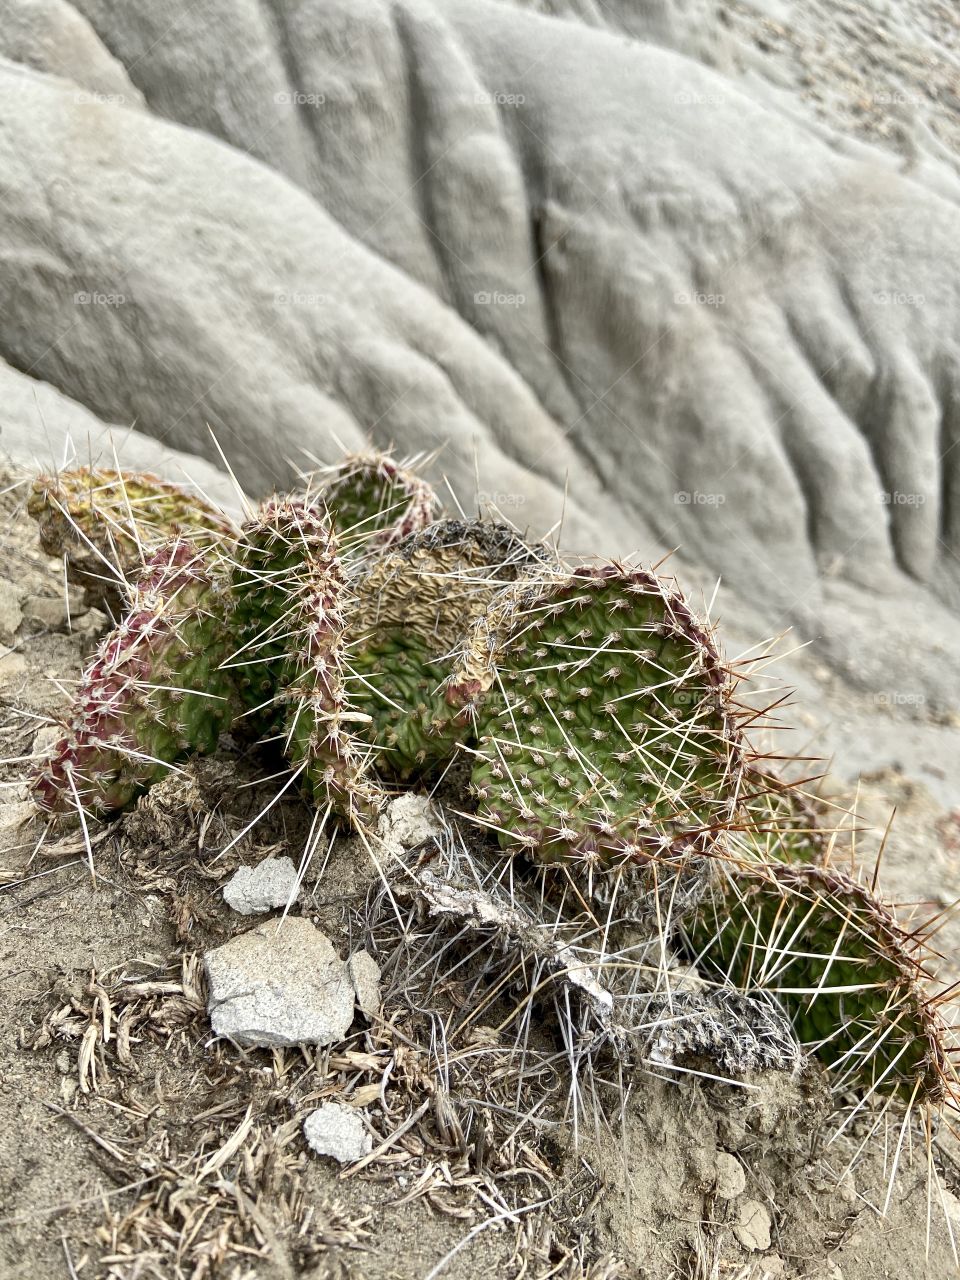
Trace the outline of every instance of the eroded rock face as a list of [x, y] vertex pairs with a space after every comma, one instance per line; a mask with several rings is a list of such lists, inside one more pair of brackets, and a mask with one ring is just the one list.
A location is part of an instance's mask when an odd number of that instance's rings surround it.
[[0, 245], [6, 260], [0, 357], [102, 423], [136, 422], [144, 433], [216, 461], [209, 422], [246, 487], [261, 493], [313, 453], [327, 458], [368, 431], [407, 450], [448, 442], [441, 463], [467, 507], [480, 492], [538, 532], [558, 520], [569, 476], [564, 542], [573, 550], [656, 556], [680, 544], [684, 573], [722, 574], [733, 592], [722, 608], [768, 630], [795, 624], [848, 679], [874, 690], [916, 681], [927, 706], [954, 705], [960, 695], [956, 613], [960, 602], [960, 360], [954, 340], [960, 305], [944, 279], [960, 230], [956, 158], [925, 151], [911, 159], [834, 136], [793, 97], [790, 111], [701, 39], [702, 4], [596, 6], [551, 0], [548, 14], [489, 0], [263, 6], [214, 0], [198, 23], [183, 0], [159, 13], [146, 1], [79, 0], [70, 22], [55, 5], [36, 6], [44, 40], [11, 30], [0, 67]]

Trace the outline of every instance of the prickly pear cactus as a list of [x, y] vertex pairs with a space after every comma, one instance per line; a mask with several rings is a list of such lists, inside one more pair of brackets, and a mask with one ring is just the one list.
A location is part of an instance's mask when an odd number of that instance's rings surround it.
[[505, 590], [481, 620], [444, 692], [451, 701], [476, 704], [478, 744], [472, 778], [479, 819], [499, 834], [503, 847], [523, 850], [542, 862], [573, 862], [600, 867], [709, 851], [735, 816], [742, 757], [739, 732], [730, 708], [731, 680], [707, 631], [698, 623], [670, 581], [644, 571], [608, 565]]
[[948, 1068], [943, 1048], [946, 1039], [934, 1004], [920, 984], [924, 976], [922, 944], [898, 924], [891, 910], [864, 885], [832, 868], [810, 864], [729, 865], [690, 932], [690, 945], [706, 975], [719, 975], [743, 992], [766, 991], [778, 996], [788, 1013], [799, 1041], [836, 1073], [838, 1086], [898, 1095], [910, 1100], [937, 1101], [942, 1095]]
[[256, 520], [245, 526], [232, 582], [236, 601], [236, 633], [241, 642], [232, 660], [259, 729], [272, 724], [292, 766], [303, 774], [304, 785], [316, 800], [355, 824], [376, 816], [386, 799], [369, 768], [368, 749], [356, 739], [353, 729], [368, 719], [350, 703], [346, 629], [356, 610], [334, 534], [322, 503], [305, 497], [265, 503]]
[[105, 607], [117, 617], [126, 605], [126, 583], [137, 575], [152, 552], [179, 534], [199, 546], [231, 537], [236, 531], [228, 517], [199, 496], [150, 474], [83, 467], [35, 478], [27, 505], [28, 513], [38, 522], [41, 544], [47, 554], [65, 559], [68, 580], [84, 588], [87, 605]]
[[436, 519], [440, 511], [440, 503], [432, 487], [412, 469], [418, 460], [397, 463], [389, 454], [371, 451], [347, 456], [340, 464], [328, 470], [323, 496], [340, 538], [343, 552], [361, 546], [365, 549], [389, 546], [426, 527]]
[[289, 662], [300, 643], [297, 589], [312, 555], [325, 552], [331, 534], [325, 511], [319, 500], [305, 498], [273, 499], [263, 504], [255, 518], [245, 524], [237, 543], [232, 577], [234, 651], [230, 660], [241, 695], [248, 709], [245, 717], [248, 733], [264, 733], [277, 728], [285, 714], [279, 696], [293, 675]]
[[32, 778], [32, 792], [40, 808], [57, 814], [79, 809], [100, 816], [122, 808], [187, 754], [212, 752], [238, 709], [232, 676], [220, 666], [233, 647], [225, 621], [230, 607], [225, 581], [192, 544], [180, 538], [154, 552], [133, 589], [129, 609], [122, 623], [102, 642], [75, 695], [70, 728]]
[[829, 842], [829, 832], [822, 827], [809, 797], [801, 786], [788, 783], [771, 772], [749, 767], [744, 778], [742, 807], [744, 818], [743, 826], [731, 833], [731, 852], [753, 861], [820, 862], [825, 855]]
[[366, 559], [357, 584], [358, 627], [350, 658], [358, 679], [352, 690], [355, 703], [370, 717], [365, 735], [376, 752], [378, 766], [392, 775], [407, 778], [450, 756], [455, 742], [466, 738], [471, 730], [471, 718], [444, 697], [443, 686], [450, 670], [451, 654], [458, 649], [467, 630], [485, 611], [497, 589], [549, 559], [546, 548], [527, 545], [509, 526], [491, 521], [450, 520], [436, 523]]

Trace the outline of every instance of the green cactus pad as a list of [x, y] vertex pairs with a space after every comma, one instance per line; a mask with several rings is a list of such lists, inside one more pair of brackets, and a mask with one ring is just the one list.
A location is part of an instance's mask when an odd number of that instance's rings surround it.
[[729, 700], [731, 681], [708, 632], [698, 623], [671, 582], [648, 572], [609, 565], [505, 590], [479, 623], [444, 694], [455, 702], [476, 702], [479, 745], [471, 779], [480, 819], [498, 832], [503, 848], [523, 850], [543, 862], [571, 861], [601, 866], [708, 851], [735, 815], [743, 752]]
[[343, 462], [327, 471], [323, 496], [345, 553], [359, 546], [368, 549], [392, 545], [430, 525], [440, 513], [440, 503], [432, 487], [412, 469], [418, 459], [397, 463], [389, 454], [371, 451], [346, 456]]
[[300, 624], [297, 588], [302, 581], [305, 566], [317, 551], [324, 552], [331, 534], [324, 506], [316, 499], [298, 498], [286, 500], [272, 499], [262, 505], [255, 518], [244, 525], [237, 545], [232, 581], [234, 601], [233, 625], [235, 650], [230, 660], [240, 693], [247, 707], [246, 724], [248, 734], [265, 734], [281, 726], [285, 713], [280, 694], [296, 675], [295, 662], [301, 640], [297, 634]]
[[947, 1069], [943, 1027], [921, 984], [924, 977], [922, 946], [901, 927], [890, 909], [865, 886], [843, 873], [821, 865], [729, 864], [689, 933], [689, 942], [704, 973], [721, 975], [741, 992], [768, 991], [779, 998], [788, 1012], [799, 1040], [847, 1086], [934, 1102], [942, 1096]]
[[811, 801], [801, 787], [788, 783], [771, 772], [750, 768], [745, 773], [742, 791], [744, 826], [731, 840], [737, 854], [761, 862], [779, 861], [815, 863], [821, 861], [827, 848], [829, 832], [820, 827]]
[[406, 779], [449, 757], [455, 743], [470, 735], [471, 718], [444, 697], [443, 686], [451, 670], [451, 655], [458, 650], [468, 629], [484, 612], [498, 589], [547, 559], [546, 549], [527, 545], [509, 526], [490, 521], [443, 520], [381, 552], [367, 556], [357, 586], [359, 631], [350, 654], [357, 680], [352, 686], [353, 700], [371, 718], [365, 734], [377, 754], [378, 767]]
[[356, 610], [325, 508], [319, 500], [304, 498], [271, 501], [263, 505], [257, 519], [244, 527], [233, 583], [236, 598], [236, 631], [241, 643], [232, 661], [259, 729], [274, 728], [293, 767], [302, 770], [305, 787], [318, 803], [329, 803], [335, 813], [355, 824], [377, 815], [386, 798], [369, 770], [368, 749], [353, 736], [352, 727], [367, 720], [348, 700], [345, 631]]
[[79, 809], [101, 816], [122, 808], [188, 754], [212, 752], [238, 709], [232, 677], [221, 666], [232, 648], [224, 621], [230, 605], [223, 577], [187, 542], [179, 538], [153, 554], [132, 592], [129, 610], [120, 625], [102, 642], [75, 695], [70, 728], [32, 778], [32, 792], [41, 809], [61, 813]]
[[177, 535], [187, 538], [198, 547], [231, 537], [236, 531], [226, 515], [190, 491], [149, 474], [84, 467], [34, 479], [27, 505], [28, 513], [38, 522], [41, 545], [47, 554], [65, 559], [68, 581], [83, 587], [88, 606], [104, 606], [118, 617], [125, 606], [126, 583], [136, 577], [151, 554]]

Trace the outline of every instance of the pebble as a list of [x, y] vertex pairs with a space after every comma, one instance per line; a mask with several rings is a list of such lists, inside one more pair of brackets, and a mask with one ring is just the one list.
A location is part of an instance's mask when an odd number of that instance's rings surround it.
[[721, 1199], [728, 1200], [734, 1199], [744, 1192], [746, 1185], [746, 1176], [742, 1165], [732, 1154], [722, 1151], [717, 1154], [716, 1165], [715, 1195]]
[[37, 812], [36, 806], [31, 801], [15, 801], [8, 803], [0, 804], [0, 830], [7, 831], [17, 828], [29, 821]]
[[343, 1164], [352, 1163], [372, 1151], [372, 1139], [359, 1113], [353, 1109], [334, 1102], [327, 1102], [312, 1112], [303, 1123], [304, 1135], [309, 1146], [319, 1155], [332, 1157]]
[[391, 802], [379, 819], [378, 832], [387, 843], [397, 843], [406, 848], [414, 847], [439, 832], [440, 828], [433, 806], [428, 798], [410, 791], [401, 795]]
[[298, 888], [297, 870], [289, 856], [265, 859], [255, 866], [240, 866], [223, 889], [224, 900], [234, 910], [243, 915], [260, 914], [288, 904], [296, 899]]
[[354, 987], [358, 1006], [367, 1017], [371, 1018], [379, 1014], [381, 1006], [380, 978], [381, 972], [379, 965], [364, 949], [352, 954], [348, 960], [348, 968]]
[[54, 724], [42, 725], [35, 735], [33, 740], [32, 749], [34, 756], [43, 758], [49, 755], [53, 747], [64, 735], [64, 727]]
[[5, 579], [0, 579], [0, 634], [8, 643], [12, 641], [23, 619], [21, 604], [23, 593], [17, 588], [15, 584]]
[[[66, 599], [62, 594], [57, 596], [29, 596], [23, 601], [22, 608], [23, 618], [45, 629], [56, 630], [66, 628], [68, 624], [68, 608]], [[83, 611], [81, 606], [72, 610], [72, 617], [75, 618]]]
[[744, 1248], [753, 1251], [765, 1251], [770, 1248], [772, 1219], [769, 1211], [759, 1201], [744, 1198], [740, 1205], [739, 1217], [734, 1227], [734, 1233]]
[[208, 1011], [213, 1032], [245, 1046], [327, 1045], [344, 1039], [354, 1018], [355, 993], [346, 962], [339, 959], [330, 941], [307, 919], [291, 916], [281, 923], [271, 921], [260, 925], [207, 954], [203, 957], [209, 986]]

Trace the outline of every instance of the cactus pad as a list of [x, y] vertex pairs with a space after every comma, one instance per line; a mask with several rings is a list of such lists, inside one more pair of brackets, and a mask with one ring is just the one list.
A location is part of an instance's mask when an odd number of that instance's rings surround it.
[[125, 582], [134, 579], [151, 553], [178, 534], [200, 546], [233, 535], [235, 529], [226, 515], [190, 491], [149, 474], [83, 467], [35, 479], [27, 505], [28, 513], [38, 522], [41, 544], [46, 554], [65, 558], [68, 581], [85, 588], [86, 604], [105, 606], [117, 616], [125, 606]]
[[59, 813], [79, 808], [98, 816], [122, 808], [188, 754], [211, 752], [237, 710], [232, 677], [220, 667], [231, 647], [224, 619], [228, 606], [226, 586], [190, 543], [177, 538], [153, 554], [134, 587], [128, 613], [121, 624], [102, 642], [75, 695], [71, 729], [55, 746], [49, 759], [38, 768], [32, 781], [32, 792], [41, 809]]
[[729, 705], [730, 680], [709, 634], [696, 620], [670, 581], [648, 572], [610, 565], [505, 590], [479, 623], [445, 694], [455, 701], [478, 701], [478, 747], [472, 779], [480, 819], [498, 832], [503, 847], [524, 850], [541, 862], [572, 861], [607, 867], [623, 862], [706, 852], [734, 817], [742, 762], [739, 734]]
[[842, 872], [810, 864], [728, 866], [710, 904], [703, 911], [689, 938], [704, 972], [720, 973], [742, 992], [767, 991], [779, 997], [791, 1018], [798, 1040], [835, 1072], [844, 1085], [933, 1102], [941, 1098], [947, 1070], [943, 1030], [933, 1004], [920, 985], [925, 976], [921, 943], [898, 924], [893, 912], [865, 886]]
[[527, 545], [509, 526], [490, 521], [443, 520], [367, 559], [358, 584], [358, 634], [352, 652], [352, 663], [359, 678], [352, 696], [370, 719], [366, 735], [378, 753], [378, 763], [387, 771], [405, 778], [450, 755], [454, 743], [471, 733], [471, 719], [445, 698], [442, 688], [450, 670], [451, 655], [460, 648], [465, 632], [484, 612], [497, 590], [546, 559], [546, 549]]
[[322, 503], [304, 498], [272, 501], [263, 506], [257, 520], [245, 527], [234, 580], [240, 648], [235, 658], [246, 698], [259, 714], [261, 728], [270, 723], [279, 730], [289, 763], [303, 772], [305, 786], [319, 803], [329, 802], [334, 812], [355, 823], [378, 814], [385, 796], [368, 769], [368, 749], [354, 737], [350, 727], [368, 719], [349, 702], [344, 630], [355, 609], [331, 526]]
[[400, 464], [388, 454], [371, 451], [347, 456], [342, 463], [329, 470], [323, 495], [344, 551], [360, 545], [366, 549], [394, 544], [428, 526], [439, 515], [440, 503], [432, 487], [411, 469], [416, 459]]

